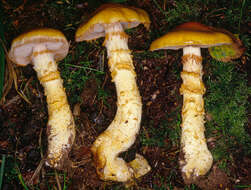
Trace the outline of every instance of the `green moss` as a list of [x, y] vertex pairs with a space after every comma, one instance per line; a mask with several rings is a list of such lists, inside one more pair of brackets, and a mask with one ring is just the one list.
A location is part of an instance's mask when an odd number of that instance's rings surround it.
[[96, 44], [85, 43], [81, 43], [76, 46], [74, 57], [72, 54], [68, 54], [66, 58], [59, 64], [61, 76], [62, 76], [64, 83], [64, 87], [66, 88], [67, 94], [72, 94], [67, 97], [72, 105], [80, 101], [80, 95], [84, 86], [86, 81], [91, 78], [95, 78], [97, 80], [102, 80], [99, 78], [103, 78], [104, 74], [104, 73], [101, 69], [97, 69], [93, 68], [93, 61], [89, 60], [88, 55], [82, 53], [86, 51], [87, 51], [88, 48], [96, 46], [94, 45]]
[[215, 160], [220, 160], [224, 158], [229, 157], [229, 152], [235, 153], [231, 150], [237, 150], [245, 154], [251, 154], [251, 144], [250, 137], [245, 129], [248, 119], [247, 114], [248, 102], [248, 98], [251, 94], [251, 88], [247, 86], [247, 74], [236, 71], [234, 63], [226, 63], [215, 61], [213, 60], [209, 66], [210, 74], [206, 77], [206, 81], [207, 93], [205, 97], [205, 106], [207, 113], [212, 119], [206, 123], [207, 131], [209, 137], [216, 137], [215, 146], [212, 151]]

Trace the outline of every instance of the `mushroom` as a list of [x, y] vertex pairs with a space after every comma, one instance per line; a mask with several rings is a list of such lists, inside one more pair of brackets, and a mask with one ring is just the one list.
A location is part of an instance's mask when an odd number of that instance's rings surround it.
[[211, 27], [208, 27], [202, 24], [195, 22], [189, 22], [181, 25], [154, 41], [150, 46], [150, 50], [169, 49], [176, 50], [182, 48], [183, 50], [183, 58], [182, 56], [183, 70], [181, 76], [183, 83], [180, 88], [180, 92], [183, 96], [182, 118], [182, 122], [181, 126], [182, 130], [181, 139], [181, 152], [179, 160], [183, 178], [187, 184], [197, 179], [197, 177], [205, 175], [211, 168], [213, 162], [213, 158], [207, 147], [206, 139], [204, 133], [205, 130], [204, 125], [204, 104], [203, 95], [205, 92], [205, 88], [202, 79], [203, 72], [202, 67], [202, 60], [200, 48], [206, 48], [214, 46], [227, 45], [232, 44], [233, 42], [230, 36]]
[[62, 169], [64, 162], [68, 158], [68, 154], [75, 139], [75, 126], [74, 121], [63, 85], [63, 82], [58, 71], [56, 61], [63, 59], [67, 55], [69, 47], [68, 41], [60, 31], [53, 29], [43, 28], [41, 29], [36, 29], [23, 34], [13, 40], [9, 54], [9, 58], [15, 63], [21, 66], [25, 66], [32, 62], [34, 68], [37, 74], [38, 78], [44, 89], [48, 106], [48, 115], [49, 117], [47, 126], [48, 144], [48, 150], [46, 164], [53, 168]]
[[120, 153], [126, 151], [135, 141], [137, 133], [139, 132], [142, 112], [142, 106], [141, 97], [135, 80], [136, 76], [132, 59], [132, 56], [128, 47], [128, 37], [123, 29], [135, 27], [141, 23], [147, 28], [150, 26], [150, 21], [146, 12], [138, 8], [128, 7], [117, 4], [105, 4], [98, 9], [93, 17], [85, 23], [80, 26], [76, 32], [76, 36], [75, 37], [77, 42], [93, 40], [94, 39], [105, 36], [104, 44], [107, 49], [108, 59], [109, 59], [108, 63], [111, 74], [112, 80], [115, 83], [117, 95], [117, 111], [114, 119], [106, 130], [95, 141], [91, 148], [93, 154], [97, 172], [100, 178], [104, 180], [110, 180], [124, 182], [136, 177], [140, 177], [150, 171], [150, 167], [145, 159], [137, 153], [136, 159], [127, 164], [123, 159], [118, 157]]

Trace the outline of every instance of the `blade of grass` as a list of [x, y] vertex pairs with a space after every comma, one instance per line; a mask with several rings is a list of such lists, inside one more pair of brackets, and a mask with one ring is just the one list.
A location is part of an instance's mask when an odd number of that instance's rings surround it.
[[64, 171], [64, 183], [63, 190], [66, 190], [67, 189], [66, 182], [66, 173]]
[[65, 65], [73, 67], [78, 68], [89, 70], [97, 72], [101, 74], [104, 74], [104, 72], [100, 71], [99, 70], [88, 67], [84, 66], [80, 66], [71, 64], [65, 64]]
[[0, 171], [0, 190], [1, 190], [3, 179], [4, 170], [5, 164], [6, 155], [4, 153], [2, 156], [1, 168]]
[[23, 179], [22, 175], [19, 169], [17, 163], [16, 166], [16, 171], [18, 175], [18, 178], [21, 184], [25, 190], [29, 190], [29, 189], [25, 183]]
[[242, 2], [240, 13], [240, 16], [238, 24], [238, 30], [240, 34], [240, 27], [243, 14], [243, 10], [246, 3], [246, 1], [244, 0]]
[[236, 185], [233, 187], [238, 188], [251, 188], [251, 185]]
[[[0, 44], [0, 99], [2, 98], [3, 92], [4, 78], [5, 62], [5, 57], [4, 50], [2, 46], [2, 43], [1, 43]], [[0, 19], [0, 38], [1, 42], [2, 42], [4, 41], [4, 34], [3, 32], [4, 28], [2, 23]]]

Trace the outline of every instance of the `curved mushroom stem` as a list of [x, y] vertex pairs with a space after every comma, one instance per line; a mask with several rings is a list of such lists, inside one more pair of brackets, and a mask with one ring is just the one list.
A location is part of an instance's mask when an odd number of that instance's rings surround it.
[[183, 49], [183, 55], [182, 59], [183, 63], [183, 71], [181, 74], [182, 80], [183, 78], [183, 83], [180, 89], [180, 92], [183, 96], [182, 121], [181, 127], [182, 127], [181, 143], [182, 151], [181, 157], [179, 162], [181, 167], [184, 180], [188, 182], [194, 179], [199, 176], [204, 175], [208, 172], [211, 167], [213, 160], [212, 156], [207, 147], [206, 141], [204, 133], [205, 128], [204, 127], [204, 104], [203, 95], [205, 92], [205, 88], [202, 79], [203, 72], [202, 69], [202, 59], [201, 55], [200, 48], [194, 47], [187, 47]]
[[48, 155], [46, 163], [48, 165], [55, 168], [60, 169], [63, 167], [64, 161], [68, 158], [68, 154], [74, 141], [75, 137], [75, 126], [73, 117], [70, 108], [68, 104], [67, 97], [65, 91], [63, 87], [63, 82], [57, 69], [57, 65], [52, 55], [45, 45], [37, 45], [33, 50], [33, 62], [34, 68], [36, 72], [40, 82], [44, 88], [44, 92], [46, 96], [48, 107], [48, 115], [49, 117], [47, 126], [48, 142]]
[[111, 180], [124, 182], [127, 181], [133, 177], [138, 177], [147, 173], [150, 169], [150, 167], [145, 159], [141, 156], [137, 155], [135, 160], [128, 164], [123, 159], [118, 157], [120, 153], [125, 151], [134, 143], [137, 134], [140, 128], [140, 125], [142, 109], [141, 97], [138, 90], [135, 78], [136, 76], [132, 60], [132, 57], [128, 48], [127, 42], [128, 38], [126, 34], [124, 33], [123, 28], [119, 23], [115, 24], [107, 24], [106, 29], [105, 45], [107, 49], [109, 61], [109, 67], [112, 75], [112, 79], [115, 83], [117, 94], [117, 111], [114, 119], [106, 131], [101, 134], [94, 143], [91, 149], [93, 153], [98, 173], [101, 179], [106, 180]]

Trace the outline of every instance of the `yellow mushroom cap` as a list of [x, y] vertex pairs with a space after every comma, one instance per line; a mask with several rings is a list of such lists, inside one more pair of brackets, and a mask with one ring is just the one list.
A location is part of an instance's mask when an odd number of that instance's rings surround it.
[[125, 5], [115, 4], [106, 4], [97, 9], [97, 10], [94, 14], [87, 22], [82, 24], [78, 29], [76, 32], [75, 39], [77, 42], [87, 40], [92, 40], [101, 37], [105, 36], [105, 30], [104, 25], [107, 24], [116, 23], [120, 23], [123, 27], [124, 29], [131, 28], [135, 27], [141, 23], [147, 28], [149, 28], [150, 22], [148, 15], [144, 10], [138, 8], [123, 6]]
[[39, 29], [36, 29], [20, 35], [16, 38], [13, 40], [10, 51], [9, 52], [9, 58], [15, 63], [19, 65], [24, 66], [28, 64], [32, 61], [32, 56], [33, 48], [37, 45], [41, 45], [41, 44], [45, 45], [48, 51], [48, 52], [53, 54], [55, 60], [60, 60], [64, 58], [67, 54], [69, 49], [69, 44], [66, 38], [63, 33], [57, 30], [48, 28], [43, 28]]
[[193, 46], [202, 48], [206, 48], [214, 46], [224, 45], [233, 43], [233, 41], [231, 37], [226, 33], [220, 30], [210, 27], [204, 25], [196, 22], [189, 22], [181, 25], [177, 27], [163, 36], [152, 42], [150, 49], [152, 51], [160, 49], [178, 49], [183, 48], [189, 46]]

